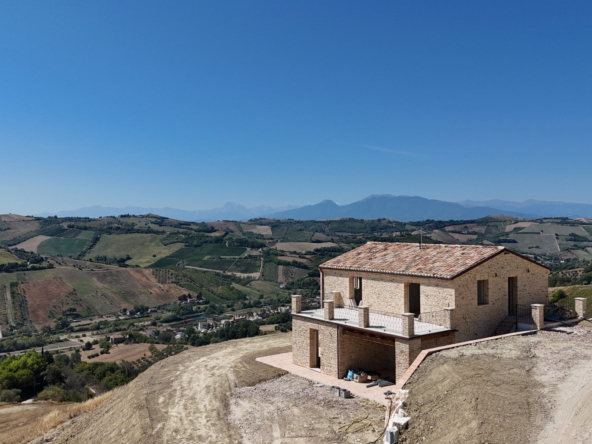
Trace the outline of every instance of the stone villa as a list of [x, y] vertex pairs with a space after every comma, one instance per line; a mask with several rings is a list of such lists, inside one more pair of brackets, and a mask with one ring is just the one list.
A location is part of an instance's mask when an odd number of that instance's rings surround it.
[[503, 247], [493, 246], [413, 244], [370, 242], [318, 266], [321, 272], [321, 310], [301, 311], [301, 296], [293, 296], [293, 363], [342, 379], [351, 367], [374, 371], [399, 379], [422, 350], [495, 335], [501, 325], [512, 328], [516, 325], [514, 319], [520, 307], [527, 308], [531, 322], [537, 326], [543, 322], [543, 308], [548, 299], [547, 289], [549, 269], [534, 261]]

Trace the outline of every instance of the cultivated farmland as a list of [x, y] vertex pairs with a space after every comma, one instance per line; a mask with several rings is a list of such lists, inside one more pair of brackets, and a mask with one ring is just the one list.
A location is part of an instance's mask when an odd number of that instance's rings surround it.
[[317, 243], [306, 242], [281, 242], [277, 244], [273, 247], [278, 250], [291, 252], [304, 253], [320, 248], [334, 247], [338, 245], [332, 242]]
[[[199, 247], [185, 247], [181, 248], [164, 258], [152, 264], [154, 268], [176, 265], [179, 261], [184, 261], [185, 265], [194, 266], [201, 268], [211, 268], [205, 265], [203, 259], [209, 256], [224, 257], [240, 257], [246, 250], [246, 248], [238, 247], [228, 247], [223, 243], [215, 243], [211, 244], [205, 244]], [[214, 264], [216, 270], [226, 269], [232, 265], [232, 261], [224, 268], [224, 264]]]
[[40, 235], [29, 239], [15, 246], [15, 248], [22, 249], [26, 251], [37, 253], [39, 245], [43, 242], [52, 238], [48, 236]]
[[94, 248], [85, 256], [86, 260], [98, 255], [110, 257], [125, 257], [127, 254], [133, 258], [126, 262], [130, 265], [137, 265], [143, 267], [148, 266], [160, 259], [169, 255], [182, 247], [182, 244], [172, 244], [165, 246], [161, 243], [162, 235], [150, 234], [124, 234], [120, 235], [104, 235]]
[[89, 240], [85, 239], [55, 237], [47, 239], [39, 244], [37, 248], [37, 253], [41, 255], [50, 256], [62, 255], [65, 256], [73, 256], [78, 255], [86, 246]]

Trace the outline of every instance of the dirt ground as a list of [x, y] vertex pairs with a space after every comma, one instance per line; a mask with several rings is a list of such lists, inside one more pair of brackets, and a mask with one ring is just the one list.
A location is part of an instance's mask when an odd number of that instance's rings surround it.
[[[252, 387], [246, 387], [236, 390], [230, 401], [230, 422], [241, 432], [242, 444], [277, 444], [286, 442], [298, 444], [328, 443], [366, 443], [374, 441], [382, 431], [384, 419], [384, 407], [373, 404], [366, 406], [357, 399], [342, 399], [331, 394], [328, 386], [318, 387], [308, 380], [289, 374]], [[369, 420], [372, 425], [356, 433], [346, 434], [339, 432], [340, 427], [347, 425], [360, 416]], [[358, 426], [354, 424], [352, 431]]]
[[44, 324], [54, 324], [49, 318], [48, 313], [55, 304], [63, 298], [74, 289], [65, 283], [60, 277], [30, 282], [22, 284], [27, 298], [29, 310], [29, 316], [34, 325], [39, 329]]
[[28, 435], [32, 424], [54, 410], [65, 410], [72, 404], [38, 403], [34, 404], [7, 404], [0, 407], [0, 443], [7, 444], [18, 443], [22, 441], [22, 436]]
[[21, 243], [17, 244], [14, 248], [22, 249], [26, 251], [37, 253], [38, 247], [42, 242], [46, 240], [52, 238], [44, 235], [38, 235]]
[[540, 332], [534, 335], [511, 337], [448, 350], [429, 356], [404, 388], [410, 390], [407, 402], [407, 412], [412, 419], [410, 428], [404, 433], [400, 442], [405, 443], [471, 444], [524, 443], [551, 444], [592, 443], [592, 324], [583, 321], [578, 326]]
[[[316, 387], [310, 382], [293, 376], [277, 379], [286, 372], [255, 361], [256, 357], [287, 352], [291, 349], [291, 335], [287, 333], [269, 335], [221, 343], [192, 349], [157, 363], [125, 387], [119, 390], [105, 403], [90, 413], [76, 418], [38, 442], [100, 444], [180, 444], [213, 443], [220, 444], [241, 442], [241, 435], [250, 442], [312, 444], [325, 443], [356, 443], [366, 436], [378, 436], [384, 417], [379, 411], [370, 411], [370, 418], [377, 422], [365, 432], [342, 436], [336, 431], [340, 426], [349, 424], [357, 411], [364, 414], [358, 400], [341, 400], [330, 395], [327, 387]], [[273, 420], [268, 424], [261, 423], [261, 408]], [[254, 414], [259, 420], [245, 428], [245, 422], [250, 421]], [[231, 416], [244, 427], [238, 428], [230, 418]]]

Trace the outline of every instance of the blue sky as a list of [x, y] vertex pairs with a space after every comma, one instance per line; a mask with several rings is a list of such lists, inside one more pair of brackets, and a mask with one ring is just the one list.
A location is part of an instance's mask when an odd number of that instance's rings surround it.
[[373, 194], [417, 195], [444, 200], [534, 199], [592, 203], [589, 172], [592, 165], [592, 2], [482, 2], [302, 1], [190, 1], [161, 2], [144, 1], [58, 2], [32, 1], [0, 2], [0, 212], [27, 213], [73, 209], [88, 205], [170, 207], [193, 210], [211, 208], [232, 200], [249, 206], [315, 203], [326, 198], [345, 204]]

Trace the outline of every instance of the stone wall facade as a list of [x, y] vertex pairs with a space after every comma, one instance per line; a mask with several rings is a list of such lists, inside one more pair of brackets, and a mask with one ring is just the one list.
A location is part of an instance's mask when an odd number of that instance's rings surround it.
[[453, 280], [437, 279], [363, 272], [352, 272], [333, 270], [324, 270], [324, 294], [326, 299], [332, 299], [331, 292], [340, 292], [347, 307], [349, 295], [353, 295], [353, 277], [362, 277], [362, 301], [363, 305], [369, 306], [371, 310], [376, 310], [388, 313], [399, 314], [408, 312], [408, 284], [413, 283], [420, 284], [421, 312], [423, 313], [441, 310], [445, 307], [454, 308], [455, 300], [455, 292]]
[[313, 367], [311, 344], [311, 330], [318, 331], [319, 345], [319, 351], [321, 359], [321, 372], [342, 379], [350, 368], [358, 368], [396, 377], [398, 379], [403, 376], [406, 371], [423, 349], [446, 345], [454, 343], [454, 331], [434, 336], [418, 337], [411, 338], [391, 337], [383, 343], [356, 337], [344, 330], [341, 326], [320, 320], [294, 316], [292, 336], [293, 363], [305, 367]]
[[294, 316], [292, 322], [292, 337], [293, 363], [308, 368], [313, 366], [312, 360], [311, 339], [311, 330], [318, 330], [319, 351], [319, 355], [321, 359], [321, 372], [335, 377], [339, 377], [338, 366], [338, 326], [333, 324], [311, 319], [302, 319]]
[[[509, 313], [508, 292], [508, 277], [517, 277], [517, 303], [522, 305], [543, 304], [548, 303], [548, 270], [508, 252], [499, 255], [465, 273], [454, 280], [456, 293], [454, 320], [457, 329], [456, 340], [460, 342], [486, 337], [494, 335], [496, 328]], [[484, 305], [479, 305], [477, 295], [477, 280], [488, 280], [488, 303]]]
[[393, 341], [392, 346], [377, 343], [350, 336], [346, 334], [341, 334], [340, 339], [340, 359], [339, 363], [340, 377], [345, 377], [349, 368], [356, 368], [371, 371], [380, 372], [385, 369], [395, 369], [396, 360], [395, 357], [395, 345]]
[[[353, 294], [353, 277], [362, 277], [362, 304], [374, 310], [395, 314], [408, 313], [408, 285], [412, 283], [420, 284], [420, 313], [436, 312], [449, 308], [454, 308], [451, 319], [451, 327], [457, 330], [456, 341], [465, 341], [493, 335], [497, 327], [508, 314], [508, 277], [517, 277], [517, 304], [528, 305], [535, 303], [547, 303], [548, 299], [547, 289], [549, 270], [510, 252], [505, 252], [498, 255], [454, 279], [421, 278], [413, 276], [391, 275], [384, 273], [355, 272], [324, 269], [324, 295], [338, 290], [347, 304], [348, 295]], [[478, 280], [487, 280], [488, 303], [479, 305], [477, 284]]]

